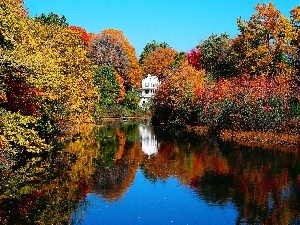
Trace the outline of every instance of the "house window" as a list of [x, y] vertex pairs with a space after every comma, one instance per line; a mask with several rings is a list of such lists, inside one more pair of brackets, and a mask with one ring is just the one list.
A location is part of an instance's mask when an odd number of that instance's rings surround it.
[[149, 87], [149, 83], [145, 83], [145, 87]]
[[149, 94], [149, 90], [145, 90], [145, 93], [148, 94]]

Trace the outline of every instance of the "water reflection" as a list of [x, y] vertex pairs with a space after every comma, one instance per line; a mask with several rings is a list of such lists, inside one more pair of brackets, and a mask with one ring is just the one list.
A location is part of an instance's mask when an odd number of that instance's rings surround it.
[[96, 170], [92, 177], [92, 191], [108, 201], [115, 201], [122, 198], [123, 194], [126, 192], [133, 180], [142, 156], [141, 148], [141, 144], [138, 139], [139, 133], [137, 124], [129, 124], [125, 127], [115, 126], [109, 126], [96, 131], [96, 137], [100, 145], [100, 154], [94, 161]]
[[141, 139], [142, 146], [142, 150], [145, 154], [149, 156], [154, 155], [158, 152], [159, 146], [156, 136], [152, 127], [148, 125], [144, 124], [140, 124], [139, 127], [139, 131]]
[[97, 157], [98, 148], [98, 144], [93, 137], [93, 127], [83, 126], [80, 129], [86, 136], [56, 144], [56, 151], [50, 154], [37, 156], [33, 155], [21, 156], [15, 167], [10, 170], [1, 170], [0, 183], [0, 224], [68, 224], [74, 211], [80, 208], [82, 209], [86, 207], [85, 197], [88, 190], [88, 184], [89, 178], [94, 170], [91, 159]]
[[[167, 180], [175, 176], [183, 186], [187, 186], [198, 196], [199, 200], [204, 200], [207, 204], [225, 207], [229, 204], [234, 204], [238, 213], [236, 224], [254, 224], [258, 223], [267, 224], [284, 224], [295, 223], [299, 217], [299, 197], [300, 171], [299, 156], [297, 151], [290, 152], [266, 150], [236, 146], [230, 143], [221, 143], [213, 141], [189, 139], [177, 140], [157, 140], [149, 125], [137, 125], [134, 132], [138, 129], [141, 143], [124, 142], [116, 129], [114, 137], [119, 137], [119, 145], [122, 149], [115, 152], [118, 159], [111, 168], [97, 169], [97, 178], [102, 178], [102, 185], [94, 186], [104, 199], [111, 201], [120, 200], [129, 189], [139, 168], [147, 179], [154, 183], [160, 180]], [[94, 179], [99, 181], [95, 184], [101, 184], [98, 179]]]
[[[237, 146], [231, 143], [224, 143], [213, 140], [202, 140], [196, 137], [184, 137], [164, 139], [154, 133], [149, 123], [129, 122], [124, 124], [111, 124], [105, 127], [97, 128], [86, 126], [75, 132], [77, 138], [69, 139], [57, 144], [56, 151], [49, 155], [27, 156], [14, 168], [1, 170], [0, 183], [0, 224], [152, 224], [169, 224], [172, 220], [181, 224], [300, 224], [300, 158], [298, 152], [276, 151]], [[217, 222], [212, 218], [218, 215], [223, 215]], [[133, 220], [133, 217], [140, 219], [146, 218], [144, 222]], [[110, 212], [106, 207], [113, 208]], [[150, 215], [156, 215], [153, 219]]]

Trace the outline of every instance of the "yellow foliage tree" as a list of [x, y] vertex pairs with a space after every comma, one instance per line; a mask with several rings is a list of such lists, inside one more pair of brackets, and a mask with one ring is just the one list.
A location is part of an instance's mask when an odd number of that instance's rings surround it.
[[[5, 81], [8, 76], [21, 80], [28, 86], [41, 90], [38, 100], [41, 104], [42, 114], [46, 114], [51, 117], [56, 121], [66, 121], [79, 123], [81, 122], [92, 121], [92, 114], [95, 100], [97, 99], [97, 92], [92, 83], [93, 73], [92, 65], [83, 46], [80, 35], [66, 27], [62, 27], [52, 24], [48, 25], [44, 25], [31, 19], [24, 15], [24, 10], [19, 1], [9, 0], [2, 4], [0, 8], [0, 20], [4, 21], [0, 27], [0, 32], [2, 40], [2, 45], [0, 49], [1, 77], [1, 84]], [[5, 92], [5, 86], [2, 90]]]
[[238, 22], [238, 26], [241, 33], [237, 38], [235, 38], [232, 47], [236, 65], [241, 73], [251, 74], [252, 75], [259, 75], [263, 74], [268, 75], [275, 75], [289, 71], [289, 67], [288, 63], [289, 57], [295, 53], [295, 49], [291, 46], [291, 42], [294, 38], [296, 33], [292, 25], [288, 19], [275, 8], [274, 4], [271, 3], [267, 4], [257, 4], [255, 8], [257, 13], [251, 16], [250, 20], [243, 23], [239, 17]]

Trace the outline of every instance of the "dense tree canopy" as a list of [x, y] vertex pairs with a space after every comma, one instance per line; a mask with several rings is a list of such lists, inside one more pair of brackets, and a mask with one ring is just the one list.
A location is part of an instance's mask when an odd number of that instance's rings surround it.
[[241, 33], [239, 36], [234, 39], [233, 48], [232, 47], [235, 60], [235, 63], [240, 72], [253, 75], [259, 75], [263, 74], [268, 75], [274, 75], [286, 72], [290, 69], [289, 64], [289, 59], [294, 55], [295, 50], [291, 45], [292, 40], [295, 38], [296, 33], [292, 25], [288, 19], [276, 9], [273, 3], [257, 5], [255, 8], [257, 13], [251, 16], [249, 21], [242, 22], [241, 18], [238, 19], [238, 26]]
[[[0, 60], [1, 68], [0, 74], [2, 87], [1, 93], [7, 96], [3, 98], [8, 106], [15, 104], [14, 100], [25, 101], [28, 97], [35, 105], [38, 103], [40, 114], [51, 116], [56, 121], [63, 120], [76, 122], [85, 121], [90, 121], [94, 102], [97, 97], [97, 95], [92, 82], [93, 72], [90, 61], [87, 57], [80, 35], [75, 33], [66, 26], [53, 26], [53, 24], [43, 24], [31, 19], [24, 15], [22, 6], [16, 1], [11, 0], [4, 4], [0, 9], [1, 20], [3, 23], [0, 28], [1, 36], [4, 44], [0, 49], [1, 56]], [[18, 104], [13, 107], [7, 107], [16, 111], [24, 112], [23, 104]], [[13, 98], [7, 99], [7, 98], [12, 91], [14, 94]]]
[[105, 66], [113, 67], [117, 72], [124, 80], [126, 89], [129, 89], [131, 87], [139, 87], [141, 83], [142, 77], [141, 69], [140, 69], [137, 58], [135, 54], [135, 50], [129, 42], [125, 37], [122, 31], [110, 29], [102, 31], [98, 34], [92, 36], [90, 43], [90, 54], [94, 63], [100, 67]]
[[97, 88], [98, 88], [98, 92], [100, 96], [100, 100], [99, 103], [100, 105], [109, 106], [122, 102], [124, 100], [125, 96], [124, 82], [123, 78], [118, 75], [116, 71], [111, 67], [103, 66], [95, 71], [94, 79], [94, 83]]
[[[27, 147], [18, 144], [22, 137], [13, 137], [8, 135], [15, 132], [15, 128], [9, 127], [10, 123], [23, 132], [33, 146], [45, 146], [43, 140], [38, 139], [39, 134], [45, 136], [63, 125], [93, 121], [93, 115], [97, 114], [99, 108], [95, 105], [115, 106], [119, 110], [136, 110], [139, 100], [137, 92], [132, 89], [140, 88], [142, 75], [150, 74], [158, 76], [162, 83], [156, 94], [153, 106], [154, 118], [175, 125], [196, 124], [212, 126], [215, 130], [230, 126], [239, 129], [255, 129], [281, 131], [287, 127], [296, 132], [299, 126], [300, 104], [299, 80], [300, 62], [300, 37], [299, 33], [300, 21], [300, 6], [292, 10], [290, 20], [283, 16], [272, 3], [255, 6], [256, 13], [247, 21], [238, 20], [239, 35], [231, 40], [226, 33], [219, 35], [213, 34], [188, 53], [178, 52], [166, 43], [151, 42], [146, 45], [138, 61], [135, 50], [122, 31], [111, 29], [104, 30], [98, 34], [87, 34], [83, 27], [69, 26], [65, 17], [52, 13], [48, 15], [43, 14], [34, 18], [29, 18], [22, 0], [1, 0], [0, 5], [0, 107], [2, 119], [0, 137], [0, 147], [5, 145], [7, 149]], [[32, 149], [28, 146], [27, 151], [38, 151]], [[128, 115], [121, 112], [115, 115]], [[234, 117], [238, 122], [233, 125]]]
[[77, 26], [70, 26], [69, 28], [74, 31], [79, 33], [81, 35], [82, 41], [87, 49], [89, 42], [89, 38], [90, 38], [85, 29], [82, 28]]
[[154, 98], [154, 103], [152, 107], [153, 112], [152, 119], [154, 124], [160, 123], [162, 122], [166, 128], [174, 126], [184, 126], [191, 118], [190, 114], [192, 113], [191, 107], [193, 107], [193, 101], [197, 92], [196, 90], [201, 90], [204, 86], [205, 82], [204, 81], [205, 76], [203, 70], [197, 70], [191, 66], [185, 61], [185, 63], [183, 63], [165, 78], [160, 85]]
[[[247, 131], [251, 130], [260, 131], [283, 132], [299, 134], [300, 120], [300, 81], [299, 76], [295, 76], [300, 67], [299, 53], [300, 45], [299, 30], [300, 6], [291, 11], [291, 20], [287, 19], [275, 8], [273, 3], [255, 6], [256, 13], [247, 21], [237, 20], [240, 34], [232, 39], [225, 33], [218, 35], [213, 34], [185, 55], [190, 68], [182, 67], [169, 70], [167, 79], [161, 84], [154, 99], [152, 122], [169, 127], [180, 126], [187, 124], [201, 126], [203, 130], [208, 130], [215, 134], [222, 130], [227, 129]], [[158, 68], [162, 68], [165, 64], [153, 57], [148, 63], [153, 67], [152, 62]], [[144, 61], [144, 69], [147, 64], [147, 60], [158, 48], [150, 53]], [[206, 81], [195, 82], [195, 76]], [[162, 59], [166, 60], [169, 56], [164, 52]], [[185, 83], [187, 76], [190, 81]], [[200, 73], [195, 73], [191, 68]]]
[[140, 65], [143, 65], [146, 58], [147, 58], [148, 54], [154, 51], [155, 49], [160, 47], [161, 48], [171, 48], [166, 42], [158, 43], [154, 40], [152, 41], [148, 43], [147, 43], [142, 52], [140, 55], [139, 60]]
[[[292, 42], [292, 44], [295, 48], [296, 50], [296, 54], [294, 58], [293, 59], [293, 64], [295, 68], [297, 71], [298, 77], [300, 77], [300, 6], [297, 7], [291, 10], [291, 22], [294, 28], [296, 33], [296, 37], [295, 38]], [[298, 81], [299, 83], [298, 85], [300, 86], [300, 81]], [[298, 78], [299, 80], [300, 80], [300, 78]]]
[[160, 79], [161, 79], [167, 76], [171, 71], [173, 67], [174, 60], [177, 53], [177, 51], [171, 48], [165, 48], [159, 47], [152, 51], [150, 52], [144, 60], [143, 67], [143, 74], [151, 74], [156, 76]]
[[214, 34], [210, 36], [196, 47], [201, 51], [200, 63], [205, 71], [211, 75], [214, 79], [231, 77], [236, 75], [236, 71], [234, 69], [234, 65], [231, 59], [230, 54], [231, 49], [230, 48], [230, 41], [229, 36], [225, 32], [220, 35], [216, 35]]
[[52, 12], [47, 15], [43, 13], [39, 16], [37, 16], [34, 18], [36, 21], [41, 23], [45, 25], [49, 25], [52, 24], [60, 26], [64, 26], [66, 27], [70, 25], [68, 23], [65, 16], [60, 16]]

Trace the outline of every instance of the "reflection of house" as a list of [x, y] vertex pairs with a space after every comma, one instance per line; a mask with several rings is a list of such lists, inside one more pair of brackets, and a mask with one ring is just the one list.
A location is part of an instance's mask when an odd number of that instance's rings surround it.
[[138, 104], [142, 107], [149, 102], [152, 97], [154, 96], [156, 90], [160, 83], [157, 77], [149, 74], [148, 75], [144, 77], [142, 81], [141, 95], [140, 104]]
[[144, 125], [140, 125], [139, 127], [139, 131], [142, 141], [142, 152], [148, 155], [152, 155], [157, 153], [159, 148], [159, 144], [153, 131], [150, 126]]

